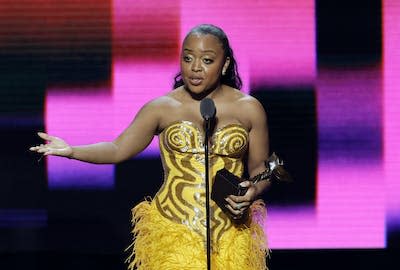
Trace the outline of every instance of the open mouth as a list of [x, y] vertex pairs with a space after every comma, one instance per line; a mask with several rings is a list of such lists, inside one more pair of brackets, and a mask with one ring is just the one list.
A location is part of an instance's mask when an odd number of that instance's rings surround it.
[[197, 77], [190, 77], [189, 80], [191, 84], [196, 86], [201, 84], [203, 80], [203, 78]]

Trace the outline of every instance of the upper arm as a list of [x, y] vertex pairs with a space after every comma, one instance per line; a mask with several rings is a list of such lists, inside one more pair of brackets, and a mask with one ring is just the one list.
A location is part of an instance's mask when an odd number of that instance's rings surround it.
[[251, 177], [265, 170], [264, 161], [268, 159], [269, 153], [269, 140], [268, 129], [267, 116], [265, 111], [262, 105], [255, 98], [251, 98], [246, 104], [251, 126], [249, 133], [248, 167], [249, 173]]
[[163, 103], [159, 100], [154, 100], [144, 105], [139, 111], [136, 115], [134, 119], [130, 124], [113, 142], [116, 146], [117, 150], [116, 158], [118, 162], [125, 160], [139, 153], [147, 147], [152, 140], [157, 131], [159, 125], [160, 119], [160, 109]]

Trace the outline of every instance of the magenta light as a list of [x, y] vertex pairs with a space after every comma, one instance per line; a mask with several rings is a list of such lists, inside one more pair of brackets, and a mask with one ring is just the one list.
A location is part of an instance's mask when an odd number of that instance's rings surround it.
[[[122, 61], [114, 61], [113, 66], [113, 117], [115, 125], [115, 131], [119, 133], [127, 127], [141, 107], [148, 102], [155, 98], [165, 94], [172, 90], [173, 79], [178, 70], [178, 64], [174, 63], [169, 64], [165, 63], [136, 63], [133, 61], [128, 62]], [[158, 139], [156, 136], [151, 145], [146, 148], [142, 154], [146, 156], [151, 155], [158, 155]]]
[[244, 77], [246, 92], [250, 86], [255, 87], [262, 85], [312, 85], [316, 74], [315, 12], [314, 1], [310, 0], [290, 1], [284, 0], [262, 1], [244, 1], [236, 0], [227, 2], [205, 1], [196, 2], [196, 8], [193, 8], [193, 2], [181, 0], [181, 39], [190, 28], [201, 23], [210, 23], [215, 24], [223, 28], [231, 39], [233, 48], [239, 62], [240, 72]]
[[350, 131], [357, 127], [374, 126], [374, 128], [379, 129], [381, 124], [381, 117], [382, 105], [380, 101], [382, 84], [381, 72], [379, 66], [366, 67], [349, 69], [335, 69], [319, 68], [317, 83], [317, 95], [318, 125], [320, 129], [350, 127], [346, 129]]
[[385, 207], [384, 188], [376, 179], [381, 179], [383, 174], [380, 166], [349, 166], [338, 169], [337, 164], [328, 163], [319, 165], [318, 174], [317, 207], [270, 208], [266, 224], [271, 248], [295, 249], [306, 248], [312, 249], [317, 248], [380, 248], [385, 247], [385, 232], [384, 211]]
[[113, 59], [118, 61], [123, 60], [132, 61], [139, 64], [146, 60], [155, 63], [175, 61], [179, 53], [179, 23], [180, 17], [179, 4], [179, 0], [159, 1], [143, 1], [121, 0], [112, 0], [112, 37]]
[[353, 164], [350, 160], [347, 165], [343, 164], [338, 164], [334, 161], [325, 163], [320, 162], [318, 169], [318, 185], [317, 196], [318, 224], [323, 233], [321, 234], [331, 238], [331, 241], [326, 241], [325, 247], [343, 247], [358, 248], [367, 247], [380, 248], [385, 247], [385, 224], [384, 220], [385, 200], [385, 193], [382, 183], [376, 179], [382, 179], [383, 175], [382, 166], [378, 163]]
[[[174, 2], [162, 1], [133, 3], [127, 0], [114, 0], [113, 5], [113, 40], [112, 83], [109, 89], [76, 89], [55, 87], [47, 90], [46, 105], [46, 128], [48, 132], [66, 138], [71, 144], [81, 144], [113, 139], [130, 123], [141, 106], [152, 99], [170, 91], [173, 77], [178, 70], [178, 49], [184, 36], [189, 29], [200, 23], [211, 23], [221, 26], [228, 34], [239, 63], [240, 72], [244, 81], [244, 90], [261, 85], [313, 85], [316, 74], [315, 47], [315, 4], [312, 0], [294, 1], [285, 0], [263, 1], [231, 1], [227, 2], [199, 1], [193, 9], [193, 2], [183, 0]], [[398, 211], [400, 189], [395, 180], [399, 179], [398, 160], [398, 147], [399, 129], [397, 124], [399, 83], [394, 74], [400, 69], [395, 47], [391, 48], [389, 44], [398, 44], [398, 29], [394, 32], [385, 29], [385, 50], [392, 53], [384, 56], [392, 60], [385, 60], [385, 93], [384, 104], [390, 110], [385, 112], [385, 166], [375, 159], [360, 161], [350, 158], [346, 166], [333, 163], [320, 157], [329, 157], [329, 153], [320, 153], [317, 176], [317, 200], [314, 206], [300, 206], [284, 208], [270, 207], [266, 224], [271, 248], [379, 248], [385, 246], [385, 190], [389, 197], [388, 204], [392, 212]], [[379, 97], [379, 82], [372, 77], [367, 85], [364, 79], [376, 74], [375, 70], [358, 73], [362, 78], [358, 80], [351, 76], [345, 77], [342, 85], [351, 84], [340, 93], [329, 87], [333, 82], [327, 73], [321, 73], [323, 86], [317, 85], [318, 115], [319, 133], [341, 124], [345, 115], [346, 125], [361, 124], [380, 125], [379, 106], [372, 109], [370, 115], [352, 115], [352, 108], [362, 112], [360, 106], [346, 95], [348, 89], [360, 89], [372, 85], [372, 97], [356, 93], [364, 106], [377, 105], [375, 97]], [[49, 186], [73, 188], [112, 188], [114, 184], [114, 167], [110, 165], [92, 165], [54, 157], [48, 159]], [[142, 155], [157, 155], [156, 141]], [[338, 110], [337, 103], [330, 101], [329, 95], [335, 96], [345, 110]], [[387, 189], [375, 180], [386, 175]], [[163, 8], [152, 9], [152, 20], [145, 16], [154, 5]], [[397, 8], [384, 13], [393, 16], [399, 12]], [[157, 44], [161, 36], [168, 45]], [[386, 1], [385, 8], [392, 6], [394, 2]], [[168, 14], [169, 21], [164, 20], [163, 13]], [[385, 22], [385, 27], [394, 22]]]
[[383, 0], [383, 86], [384, 90], [383, 99], [383, 105], [384, 109], [383, 116], [384, 128], [383, 132], [384, 142], [384, 155], [385, 181], [387, 197], [387, 220], [389, 226], [400, 226], [400, 55], [399, 51], [400, 37], [400, 3], [395, 0]]
[[[45, 115], [46, 131], [51, 135], [58, 136], [64, 139], [72, 145], [77, 145], [112, 140], [114, 133], [114, 124], [112, 99], [107, 89], [97, 88], [71, 88], [65, 89], [47, 89], [46, 102], [46, 111]], [[114, 169], [112, 165], [103, 165], [85, 164], [77, 161], [56, 157], [48, 157], [47, 163], [48, 181], [50, 188], [75, 187], [92, 187], [108, 188], [112, 187], [114, 182], [113, 173]]]

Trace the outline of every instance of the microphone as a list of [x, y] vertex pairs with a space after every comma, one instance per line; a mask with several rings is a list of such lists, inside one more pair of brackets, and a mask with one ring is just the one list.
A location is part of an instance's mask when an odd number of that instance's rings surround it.
[[205, 121], [209, 121], [211, 119], [215, 117], [216, 112], [216, 108], [214, 103], [212, 99], [208, 98], [203, 98], [205, 99], [201, 100], [200, 107], [200, 111], [202, 116]]
[[200, 106], [200, 111], [202, 116], [205, 121], [205, 130], [207, 134], [211, 131], [212, 121], [214, 118], [216, 114], [216, 108], [214, 103], [212, 99], [208, 98], [205, 98], [201, 101]]
[[204, 143], [205, 159], [205, 182], [206, 206], [205, 204], [206, 212], [206, 229], [207, 257], [207, 270], [211, 270], [211, 238], [210, 217], [210, 195], [209, 172], [209, 158], [208, 147], [209, 141], [208, 143], [211, 127], [211, 123], [214, 118], [216, 114], [216, 110], [215, 105], [212, 99], [208, 98], [204, 98], [200, 104], [200, 110], [201, 114], [205, 121], [205, 139]]

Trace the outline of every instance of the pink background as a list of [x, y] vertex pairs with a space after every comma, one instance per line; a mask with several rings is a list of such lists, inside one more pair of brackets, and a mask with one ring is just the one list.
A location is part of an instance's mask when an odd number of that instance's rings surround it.
[[[105, 86], [83, 86], [79, 89], [66, 85], [53, 85], [47, 89], [45, 121], [47, 132], [63, 137], [72, 144], [82, 144], [113, 139], [131, 122], [135, 114], [144, 103], [171, 90], [174, 75], [178, 72], [179, 47], [187, 31], [199, 23], [213, 23], [224, 29], [228, 35], [238, 61], [245, 92], [262, 85], [275, 86], [312, 86], [316, 92], [318, 132], [320, 138], [333, 138], [340, 132], [368, 128], [381, 130], [384, 156], [372, 156], [365, 148], [365, 157], [332, 158], [327, 150], [319, 148], [318, 157], [316, 202], [314, 206], [270, 207], [266, 227], [271, 248], [381, 248], [386, 246], [386, 227], [400, 225], [400, 185], [399, 148], [400, 128], [399, 124], [400, 92], [400, 55], [397, 47], [400, 42], [400, 4], [393, 0], [383, 1], [383, 61], [381, 65], [361, 69], [339, 70], [324, 68], [317, 69], [316, 56], [316, 39], [315, 5], [313, 0], [233, 1], [199, 1], [193, 6], [193, 1], [139, 1], [115, 0], [111, 2], [112, 16], [112, 67], [110, 84]], [[105, 188], [112, 189], [114, 184], [114, 166], [84, 164], [51, 156], [47, 162], [49, 186], [55, 189]], [[157, 143], [153, 142], [141, 156], [153, 156], [158, 154]]]

